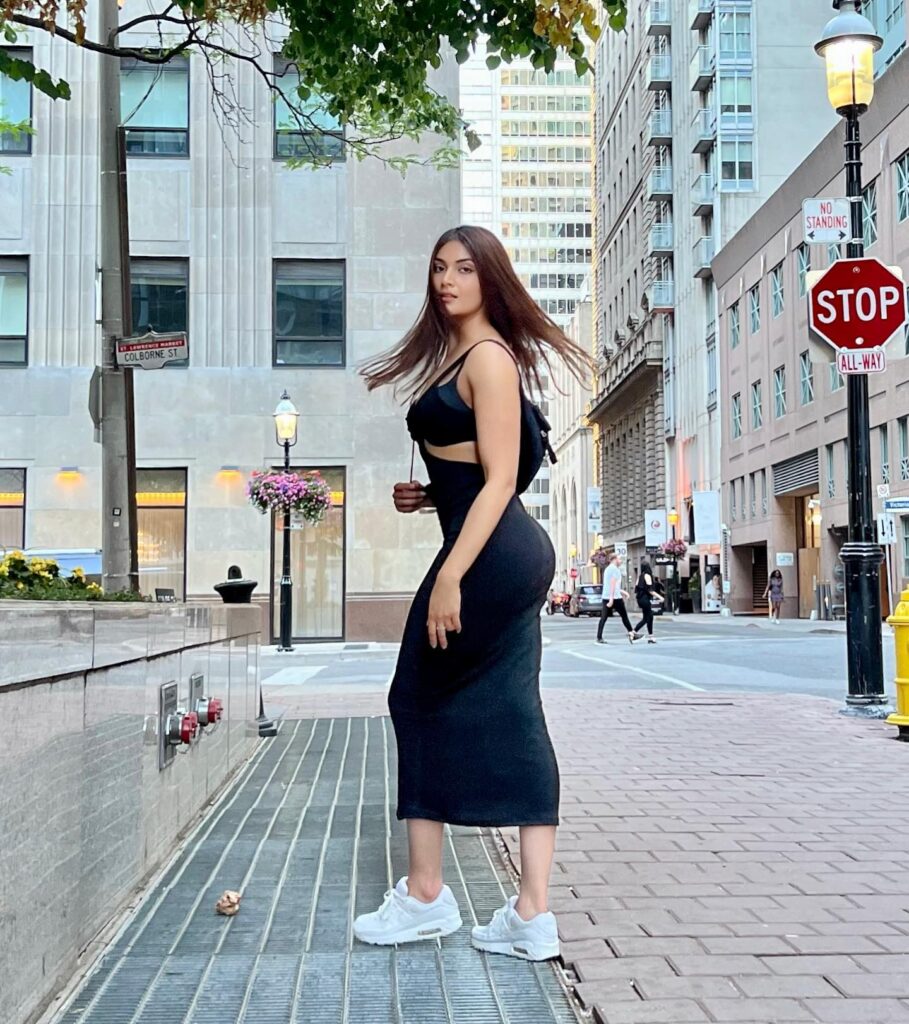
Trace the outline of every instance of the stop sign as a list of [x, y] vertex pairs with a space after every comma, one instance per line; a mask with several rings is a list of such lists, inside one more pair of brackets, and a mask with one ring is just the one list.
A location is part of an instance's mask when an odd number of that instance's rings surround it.
[[578, 572], [577, 568], [571, 568], [569, 574], [572, 579], [573, 579], [577, 578], [578, 574]]
[[891, 270], [875, 258], [839, 259], [819, 278], [809, 292], [809, 327], [838, 350], [862, 351], [883, 346], [907, 323], [906, 289], [903, 281]]

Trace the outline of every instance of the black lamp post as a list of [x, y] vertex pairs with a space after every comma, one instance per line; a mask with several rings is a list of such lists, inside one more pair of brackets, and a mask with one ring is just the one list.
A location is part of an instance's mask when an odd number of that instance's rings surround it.
[[[680, 600], [678, 574], [678, 558], [673, 554], [672, 573], [672, 606], [669, 610], [676, 614], [679, 610]], [[669, 511], [668, 515], [668, 519], [671, 529], [671, 539], [676, 541], [677, 533], [677, 526], [679, 522], [679, 516], [676, 507], [673, 506]]]
[[[883, 681], [881, 622], [880, 568], [884, 553], [875, 541], [871, 481], [869, 398], [867, 375], [850, 373], [847, 382], [849, 502], [849, 534], [839, 554], [844, 566], [847, 638], [848, 691], [844, 713], [882, 718], [888, 712]], [[848, 259], [864, 257], [864, 228], [862, 202], [862, 163], [859, 118], [868, 108], [874, 94], [874, 54], [883, 44], [872, 23], [859, 12], [857, 0], [832, 0], [838, 14], [827, 24], [814, 50], [826, 61], [828, 98], [836, 111], [844, 117], [846, 193], [851, 205], [851, 238], [847, 244]]]
[[[293, 650], [291, 641], [292, 633], [292, 590], [291, 567], [291, 513], [289, 508], [285, 508], [283, 519], [283, 547], [282, 574], [280, 589], [279, 651], [288, 652]], [[275, 410], [274, 415], [277, 443], [284, 447], [284, 473], [290, 473], [290, 448], [296, 444], [298, 412], [285, 389]]]

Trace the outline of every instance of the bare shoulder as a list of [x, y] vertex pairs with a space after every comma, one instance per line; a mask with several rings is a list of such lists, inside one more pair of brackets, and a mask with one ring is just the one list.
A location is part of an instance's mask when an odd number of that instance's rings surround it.
[[518, 383], [519, 373], [515, 359], [503, 340], [491, 338], [478, 344], [470, 351], [470, 356], [465, 363], [465, 371], [472, 386], [493, 383], [499, 386], [511, 382]]

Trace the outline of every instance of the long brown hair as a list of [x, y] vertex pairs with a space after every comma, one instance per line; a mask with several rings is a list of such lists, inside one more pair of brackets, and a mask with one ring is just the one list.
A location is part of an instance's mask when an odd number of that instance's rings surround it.
[[539, 367], [542, 362], [551, 371], [550, 354], [554, 352], [583, 384], [592, 364], [590, 355], [568, 338], [557, 324], [542, 311], [527, 292], [514, 270], [504, 246], [492, 232], [479, 226], [462, 225], [445, 232], [435, 244], [429, 265], [426, 297], [419, 317], [401, 341], [392, 349], [365, 364], [361, 369], [369, 390], [393, 383], [396, 389], [403, 382], [409, 395], [416, 393], [443, 362], [452, 325], [432, 288], [432, 268], [439, 250], [450, 241], [460, 241], [471, 255], [477, 272], [486, 316], [510, 347], [525, 382], [541, 390]]

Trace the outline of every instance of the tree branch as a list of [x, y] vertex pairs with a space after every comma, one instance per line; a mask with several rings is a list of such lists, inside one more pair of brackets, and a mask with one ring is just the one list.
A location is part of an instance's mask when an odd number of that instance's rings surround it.
[[[144, 51], [128, 47], [108, 45], [88, 39], [79, 42], [75, 34], [69, 30], [57, 25], [52, 33], [43, 20], [14, 12], [8, 20], [30, 28], [38, 29], [57, 36], [91, 51], [117, 57], [132, 57], [151, 64], [164, 64], [198, 41], [193, 35], [167, 51], [150, 55]], [[168, 21], [186, 26], [187, 22], [169, 17]]]

